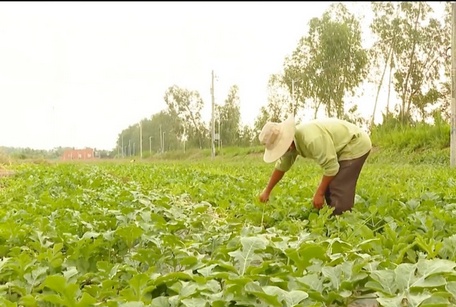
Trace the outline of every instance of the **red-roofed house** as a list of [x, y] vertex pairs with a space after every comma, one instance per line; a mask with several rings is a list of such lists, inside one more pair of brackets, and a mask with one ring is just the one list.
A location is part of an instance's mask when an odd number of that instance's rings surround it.
[[62, 159], [65, 160], [90, 160], [95, 158], [95, 154], [94, 149], [90, 148], [85, 148], [87, 149], [72, 149], [66, 150], [64, 151]]

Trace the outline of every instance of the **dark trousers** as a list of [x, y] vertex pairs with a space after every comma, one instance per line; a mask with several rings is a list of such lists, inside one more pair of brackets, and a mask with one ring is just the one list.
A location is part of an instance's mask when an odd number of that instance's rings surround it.
[[362, 168], [370, 152], [369, 152], [357, 159], [343, 161], [339, 161], [340, 166], [339, 171], [329, 185], [328, 189], [326, 191], [325, 196], [326, 202], [329, 206], [334, 207], [333, 215], [339, 215], [344, 212], [352, 209], [354, 202], [357, 182]]

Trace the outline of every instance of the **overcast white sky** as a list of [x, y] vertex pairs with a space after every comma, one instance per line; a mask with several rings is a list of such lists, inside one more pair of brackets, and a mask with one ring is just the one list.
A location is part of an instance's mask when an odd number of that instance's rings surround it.
[[215, 86], [216, 103], [223, 103], [230, 86], [237, 84], [240, 90], [242, 121], [246, 124], [252, 124], [261, 106], [267, 102], [266, 86], [269, 76], [282, 70], [285, 57], [293, 51], [299, 39], [307, 33], [307, 22], [314, 17], [320, 17], [330, 2], [76, 2], [0, 2], [0, 146], [29, 147], [39, 149], [50, 149], [57, 146], [90, 147], [101, 149], [112, 149], [122, 129], [165, 108], [163, 97], [166, 89], [174, 84], [200, 93], [206, 105], [203, 116], [209, 120], [211, 98], [210, 94], [211, 70], [218, 76]]

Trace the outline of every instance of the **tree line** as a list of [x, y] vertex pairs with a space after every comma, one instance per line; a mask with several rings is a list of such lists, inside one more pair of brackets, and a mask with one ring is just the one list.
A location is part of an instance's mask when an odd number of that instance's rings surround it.
[[[370, 24], [373, 45], [364, 48], [360, 17], [356, 16], [342, 3], [332, 4], [320, 17], [312, 18], [308, 24], [308, 32], [300, 38], [294, 50], [284, 59], [282, 72], [269, 76], [267, 104], [261, 107], [253, 126], [241, 125], [239, 89], [237, 85], [232, 85], [224, 102], [216, 107], [216, 131], [222, 146], [246, 146], [258, 144], [257, 135], [266, 121], [283, 121], [288, 113], [298, 114], [303, 111], [310, 112], [315, 119], [319, 114], [346, 119], [363, 124], [370, 128], [374, 127], [374, 115], [379, 111], [377, 107], [381, 90], [387, 89], [386, 110], [381, 110], [383, 119], [382, 124], [409, 125], [438, 117], [448, 122], [450, 116], [451, 82], [450, 76], [451, 18], [450, 2], [440, 2], [444, 7], [444, 17], [432, 17], [433, 9], [427, 2], [371, 2], [373, 18]], [[140, 133], [144, 151], [158, 152], [186, 148], [209, 148], [211, 140], [211, 125], [202, 120], [201, 113], [204, 103], [199, 92], [174, 85], [167, 89], [163, 97], [166, 104], [166, 109], [123, 130], [118, 136], [116, 151], [127, 155], [140, 152]], [[376, 95], [374, 100], [362, 101], [372, 107], [372, 117], [365, 119], [358, 114], [358, 105], [349, 105], [347, 101], [368, 83], [376, 85]], [[391, 104], [393, 94], [398, 98], [399, 104]]]

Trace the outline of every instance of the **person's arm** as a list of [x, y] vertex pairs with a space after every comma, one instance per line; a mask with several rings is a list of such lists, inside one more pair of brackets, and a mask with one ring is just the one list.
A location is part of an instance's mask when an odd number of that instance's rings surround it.
[[269, 198], [271, 192], [277, 183], [281, 180], [285, 173], [289, 170], [296, 160], [297, 154], [296, 150], [290, 151], [283, 155], [280, 159], [276, 161], [275, 166], [268, 183], [266, 187], [263, 191], [259, 197], [261, 202], [266, 202]]
[[334, 178], [336, 176], [329, 176], [323, 175], [319, 186], [313, 198], [313, 204], [315, 208], [320, 209], [321, 209], [324, 204], [325, 194], [326, 191], [330, 183]]
[[338, 161], [336, 152], [335, 147], [330, 138], [326, 135], [322, 135], [322, 136], [315, 138], [311, 143], [309, 147], [311, 151], [312, 155], [314, 159], [323, 169], [323, 175], [320, 183], [314, 195], [313, 199], [313, 203], [314, 207], [319, 209], [323, 207], [324, 201], [324, 197], [327, 189], [330, 183], [334, 178], [338, 172], [340, 167]]
[[319, 195], [324, 196], [327, 189], [330, 183], [334, 178], [336, 176], [331, 176], [323, 175], [319, 186], [317, 189], [316, 193]]
[[260, 201], [262, 202], [266, 202], [269, 198], [269, 196], [271, 192], [275, 186], [283, 177], [285, 173], [284, 171], [279, 170], [275, 168], [271, 175], [271, 176], [267, 185], [260, 196]]
[[275, 168], [271, 175], [270, 179], [267, 186], [265, 190], [266, 191], [269, 193], [272, 191], [275, 186], [283, 177], [285, 173], [285, 172], [282, 171]]

